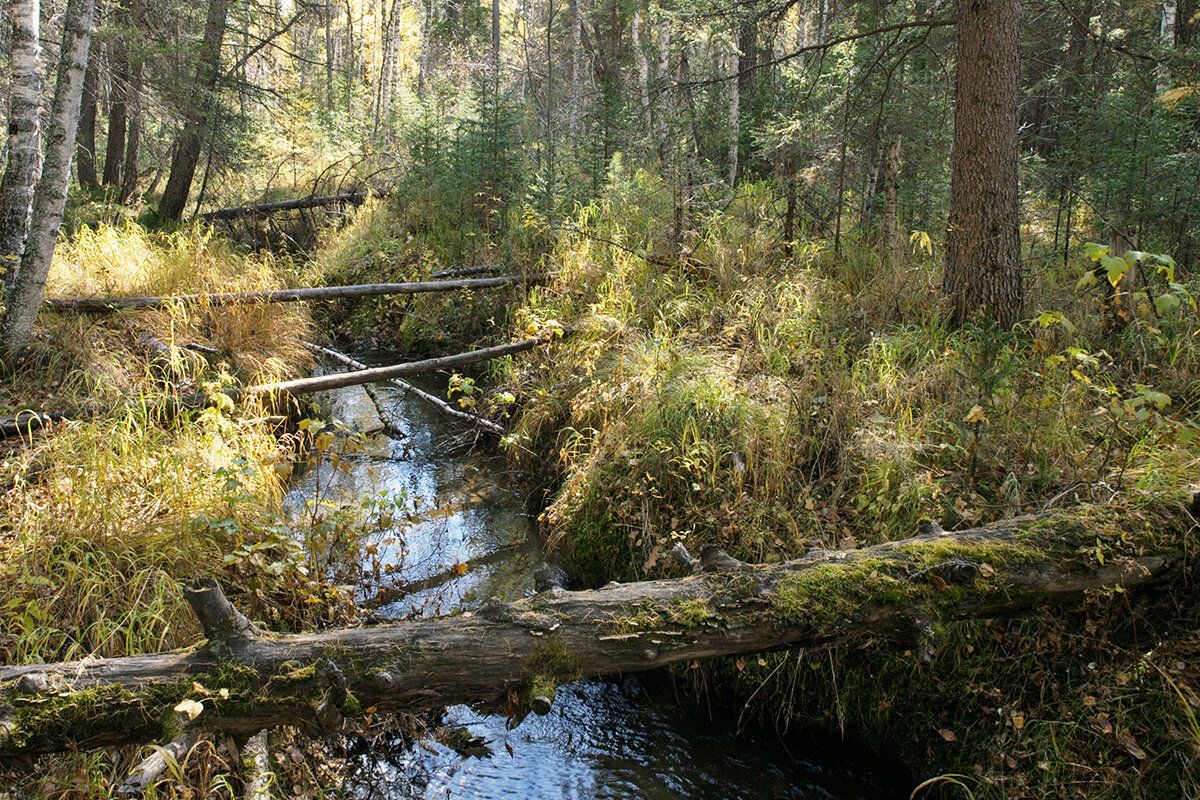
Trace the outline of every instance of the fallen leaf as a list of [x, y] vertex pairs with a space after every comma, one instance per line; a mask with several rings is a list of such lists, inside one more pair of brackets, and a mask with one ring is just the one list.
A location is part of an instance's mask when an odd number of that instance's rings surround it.
[[932, 582], [936, 591], [943, 592], [947, 589], [947, 584], [945, 580], [938, 576], [934, 575], [932, 578]]
[[659, 555], [659, 549], [655, 546], [651, 551], [643, 565], [643, 570], [647, 571], [654, 568], [656, 566]]
[[982, 577], [993, 577], [995, 574], [995, 570], [993, 566], [985, 562], [980, 565], [979, 570]]
[[1121, 730], [1116, 737], [1117, 741], [1130, 755], [1139, 760], [1145, 760], [1147, 756], [1146, 752], [1139, 746], [1130, 732], [1126, 730]]
[[1093, 696], [1090, 695], [1083, 697], [1082, 702], [1084, 706], [1089, 707], [1094, 707], [1098, 703], [1097, 699]]
[[1006, 765], [1009, 769], [1016, 769], [1018, 765], [1016, 761], [1010, 755], [1004, 754], [1004, 761]]
[[745, 667], [745, 662], [743, 658], [738, 658], [736, 662], [736, 667], [739, 671], [743, 671]]
[[939, 730], [940, 736], [947, 742], [955, 742], [957, 739], [956, 735], [950, 730], [944, 728]]
[[1107, 714], [1101, 713], [1088, 719], [1094, 729], [1103, 735], [1107, 735], [1113, 732], [1113, 728], [1112, 723]]
[[190, 699], [186, 699], [181, 701], [174, 707], [174, 711], [186, 714], [190, 720], [194, 720], [204, 709], [203, 703]]
[[1012, 718], [1013, 727], [1017, 730], [1023, 730], [1025, 723], [1025, 718], [1020, 715], [1014, 715]]

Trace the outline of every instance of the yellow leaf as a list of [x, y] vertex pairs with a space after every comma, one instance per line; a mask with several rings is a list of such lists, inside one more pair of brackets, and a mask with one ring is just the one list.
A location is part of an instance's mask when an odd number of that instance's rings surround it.
[[186, 714], [190, 720], [194, 720], [204, 709], [203, 703], [190, 699], [186, 699], [181, 701], [174, 707], [174, 711]]
[[978, 423], [988, 424], [988, 420], [981, 406], [975, 405], [964, 418], [963, 421], [971, 424]]

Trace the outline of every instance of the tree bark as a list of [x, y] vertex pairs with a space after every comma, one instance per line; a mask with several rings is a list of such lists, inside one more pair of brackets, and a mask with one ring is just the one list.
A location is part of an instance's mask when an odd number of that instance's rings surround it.
[[184, 130], [178, 136], [167, 184], [159, 204], [158, 213], [165, 219], [179, 220], [186, 205], [206, 133], [214, 111], [221, 50], [230, 0], [210, 0], [196, 75], [198, 99], [193, 108], [189, 109]]
[[132, 83], [126, 44], [119, 38], [114, 42], [113, 97], [109, 111], [109, 117], [103, 176], [103, 184], [108, 187], [119, 187], [123, 185], [128, 114], [129, 103], [128, 98]]
[[961, 324], [981, 311], [1006, 329], [1020, 320], [1024, 302], [1020, 241], [1019, 213], [1017, 108], [1020, 92], [1018, 47], [1022, 0], [961, 0], [958, 33], [950, 212], [947, 232], [943, 293], [950, 303], [954, 321]]
[[881, 263], [886, 270], [893, 267], [900, 261], [900, 239], [898, 233], [898, 217], [897, 212], [899, 167], [901, 135], [897, 134], [888, 142], [885, 162], [883, 218], [881, 222], [880, 245]]
[[0, 266], [2, 270], [4, 294], [11, 292], [27, 235], [34, 192], [41, 170], [40, 127], [39, 116], [42, 92], [40, 32], [40, 0], [19, 0], [13, 4], [12, 74], [10, 88], [6, 170], [0, 185]]
[[85, 72], [76, 146], [77, 152], [76, 158], [78, 179], [81, 186], [92, 189], [99, 186], [96, 163], [96, 138], [95, 133], [98, 101], [97, 96], [98, 71], [93, 58]]
[[31, 227], [14, 286], [0, 325], [0, 351], [10, 351], [27, 343], [42, 300], [46, 281], [51, 265], [67, 196], [72, 156], [79, 120], [81, 99], [89, 49], [94, 0], [69, 0], [65, 16], [62, 52], [51, 113], [44, 168], [35, 193]]
[[341, 299], [360, 297], [485, 289], [516, 283], [533, 285], [546, 283], [550, 277], [547, 272], [527, 275], [508, 275], [489, 278], [461, 279], [385, 284], [368, 284], [212, 294], [200, 294], [150, 297], [76, 298], [54, 298], [44, 301], [48, 308], [61, 313], [81, 313], [108, 314], [123, 310], [157, 308], [168, 305], [204, 303], [211, 306]]
[[128, 203], [136, 192], [139, 175], [138, 162], [142, 116], [142, 100], [141, 96], [143, 77], [143, 64], [139, 61], [131, 65], [129, 90], [126, 101], [128, 118], [123, 173], [120, 196], [121, 203]]
[[1076, 602], [1090, 591], [1120, 587], [1126, 591], [1165, 583], [1186, 573], [1183, 542], [1194, 523], [1184, 509], [1161, 506], [1141, 511], [1112, 507], [1088, 507], [1011, 520], [952, 534], [936, 532], [852, 552], [816, 552], [794, 561], [762, 566], [743, 565], [713, 547], [702, 552], [689, 577], [610, 585], [598, 590], [569, 592], [555, 586], [513, 603], [490, 602], [480, 610], [447, 617], [284, 637], [259, 631], [231, 606], [215, 580], [198, 581], [186, 594], [208, 639], [200, 648], [145, 656], [0, 668], [0, 756], [175, 739], [185, 733], [204, 730], [246, 735], [283, 723], [330, 731], [365, 709], [403, 711], [461, 703], [490, 704], [520, 718], [529, 710], [548, 712], [557, 686], [580, 677], [629, 673], [703, 659], [795, 647], [819, 648], [868, 639], [926, 653], [937, 644], [929, 635], [935, 623], [1020, 614], [1042, 606]]

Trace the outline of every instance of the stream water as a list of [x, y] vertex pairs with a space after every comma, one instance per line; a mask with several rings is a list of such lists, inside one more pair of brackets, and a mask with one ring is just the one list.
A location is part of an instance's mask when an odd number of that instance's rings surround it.
[[[676, 698], [665, 680], [633, 677], [615, 681], [578, 681], [560, 689], [548, 716], [529, 716], [515, 730], [506, 730], [504, 718], [458, 706], [446, 711], [443, 731], [464, 727], [475, 745], [467, 757], [432, 736], [412, 747], [361, 758], [354, 780], [358, 797], [394, 800], [514, 797], [532, 800], [610, 798], [713, 800], [765, 800], [769, 798], [873, 800], [903, 796], [897, 772], [837, 745], [815, 751], [809, 737], [782, 736], [687, 698]], [[520, 480], [493, 451], [463, 447], [457, 429], [429, 405], [387, 385], [374, 388], [380, 406], [360, 387], [350, 387], [316, 398], [323, 412], [363, 435], [355, 446], [336, 452], [340, 468], [324, 462], [295, 480], [288, 500], [295, 510], [313, 502], [354, 503], [383, 494], [398, 508], [391, 528], [376, 535], [372, 560], [380, 577], [359, 586], [360, 600], [388, 616], [422, 616], [477, 606], [491, 598], [513, 599], [533, 592], [533, 573], [542, 560], [541, 548]], [[425, 390], [445, 396], [445, 378], [419, 381]], [[357, 357], [372, 364], [388, 362], [369, 353]]]

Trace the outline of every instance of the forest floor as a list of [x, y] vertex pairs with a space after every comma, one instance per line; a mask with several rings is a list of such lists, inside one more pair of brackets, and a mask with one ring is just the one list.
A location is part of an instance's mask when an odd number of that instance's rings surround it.
[[[911, 536], [926, 518], [949, 530], [1051, 507], [1190, 496], [1200, 485], [1194, 418], [1200, 399], [1200, 328], [1187, 286], [1152, 276], [1151, 310], [1136, 305], [1119, 329], [1103, 322], [1102, 291], [1079, 280], [1091, 263], [1032, 261], [1030, 323], [1011, 333], [981, 323], [953, 329], [938, 305], [937, 254], [920, 249], [885, 270], [871, 245], [846, 236], [838, 253], [824, 238], [783, 243], [770, 189], [749, 183], [735, 197], [708, 197], [677, 220], [660, 180], [644, 172], [614, 175], [606, 195], [551, 231], [538, 220], [508, 219], [510, 234], [467, 243], [413, 204], [369, 204], [303, 268], [272, 258], [249, 257], [204, 233], [149, 234], [136, 227], [84, 229], [60, 251], [49, 294], [143, 294], [410, 279], [468, 261], [556, 271], [556, 282], [542, 289], [369, 300], [323, 308], [320, 327], [410, 351], [451, 351], [533, 333], [564, 332], [548, 352], [494, 363], [462, 399], [512, 427], [503, 445], [528, 471], [549, 476], [542, 526], [550, 545], [584, 584], [672, 575], [671, 546], [715, 543], [747, 562], [774, 562], [820, 548], [843, 549]], [[351, 621], [356, 611], [336, 582], [315, 579], [310, 558], [361, 534], [351, 513], [295, 536], [279, 515], [280, 486], [322, 433], [279, 423], [275, 410], [223, 404], [161, 424], [158, 401], [168, 390], [277, 379], [306, 371], [309, 357], [287, 338], [316, 328], [307, 311], [284, 305], [212, 310], [202, 306], [93, 318], [47, 316], [33, 346], [0, 382], [0, 412], [102, 401], [115, 410], [12, 446], [0, 473], [0, 660], [12, 663], [161, 650], [198, 640], [178, 584], [203, 568], [220, 576], [238, 607], [280, 631]], [[930, 663], [886, 643], [722, 661], [679, 672], [675, 679], [787, 726], [831, 732], [901, 759], [915, 776], [947, 786], [947, 797], [1175, 797], [1200, 795], [1200, 592], [1190, 584], [1149, 597], [1102, 591], [1080, 606], [1027, 619], [943, 624]], [[138, 757], [126, 752], [56, 756], [55, 768], [17, 771], [13, 785], [31, 796], [106, 796]], [[216, 740], [165, 793], [236, 790], [235, 751]], [[138, 334], [217, 349], [219, 357], [174, 348], [169, 363], [152, 363]], [[321, 782], [323, 761], [297, 758], [295, 781]]]

